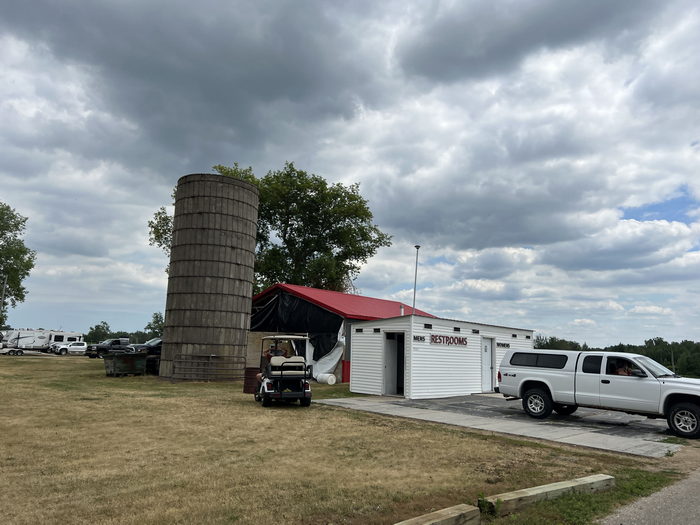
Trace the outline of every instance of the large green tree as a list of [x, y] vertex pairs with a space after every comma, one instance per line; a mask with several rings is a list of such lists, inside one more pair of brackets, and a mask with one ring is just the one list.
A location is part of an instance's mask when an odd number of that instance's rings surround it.
[[[283, 282], [339, 291], [347, 291], [363, 264], [381, 247], [390, 245], [390, 237], [373, 224], [373, 216], [366, 199], [361, 196], [358, 184], [346, 186], [339, 183], [330, 184], [323, 178], [298, 169], [289, 161], [281, 170], [271, 171], [264, 177], [257, 179], [250, 168], [240, 168], [237, 163], [232, 167], [218, 165], [212, 168], [221, 174], [249, 181], [258, 186], [260, 194], [255, 271], [257, 291], [276, 283]], [[149, 222], [150, 243], [162, 247], [168, 254], [172, 237], [172, 219], [162, 207]]]
[[5, 325], [7, 316], [6, 307], [8, 305], [15, 307], [17, 303], [24, 301], [27, 293], [25, 288], [22, 284], [23, 280], [29, 275], [35, 264], [36, 252], [26, 247], [22, 238], [25, 230], [27, 218], [23, 217], [7, 204], [0, 202], [0, 326]]
[[105, 340], [110, 337], [112, 333], [111, 329], [109, 325], [106, 321], [102, 321], [94, 326], [90, 327], [88, 332], [85, 336], [85, 340], [92, 343], [97, 343]]
[[160, 312], [156, 312], [152, 314], [152, 320], [146, 325], [144, 329], [148, 336], [152, 338], [157, 337], [162, 337], [164, 329], [164, 315]]

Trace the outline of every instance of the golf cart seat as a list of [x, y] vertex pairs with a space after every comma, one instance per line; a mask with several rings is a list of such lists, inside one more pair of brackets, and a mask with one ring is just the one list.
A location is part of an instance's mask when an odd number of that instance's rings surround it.
[[294, 356], [287, 358], [280, 356], [273, 356], [270, 360], [266, 376], [269, 378], [278, 377], [305, 377], [307, 373], [305, 360], [303, 356]]

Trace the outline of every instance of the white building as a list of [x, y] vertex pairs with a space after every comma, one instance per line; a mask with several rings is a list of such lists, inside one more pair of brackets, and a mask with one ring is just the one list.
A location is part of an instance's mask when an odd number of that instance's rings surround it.
[[533, 330], [529, 330], [416, 315], [407, 315], [392, 318], [352, 322], [350, 333], [351, 360], [350, 391], [356, 393], [383, 395], [399, 395], [409, 399], [436, 398], [458, 396], [494, 391], [498, 364], [508, 348], [532, 350], [534, 342]]

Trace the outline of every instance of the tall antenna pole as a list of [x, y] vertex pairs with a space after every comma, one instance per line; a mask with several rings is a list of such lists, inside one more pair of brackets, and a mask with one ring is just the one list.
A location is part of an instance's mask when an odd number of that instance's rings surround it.
[[417, 245], [413, 246], [416, 248], [416, 258], [415, 267], [414, 280], [413, 299], [412, 310], [411, 315], [415, 315], [415, 308], [416, 294], [417, 280], [418, 258], [418, 256], [419, 250], [421, 246], [417, 244]]

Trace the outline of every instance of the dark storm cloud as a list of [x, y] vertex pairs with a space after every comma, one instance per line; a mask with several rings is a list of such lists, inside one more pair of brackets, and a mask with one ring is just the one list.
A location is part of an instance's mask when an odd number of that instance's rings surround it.
[[668, 293], [668, 285], [676, 283], [686, 283], [682, 286], [690, 287], [686, 291], [694, 292], [698, 290], [697, 277], [700, 273], [700, 257], [698, 252], [692, 252], [682, 257], [656, 266], [641, 268], [627, 268], [614, 272], [588, 272], [584, 274], [584, 285], [606, 288], [615, 286], [630, 287], [637, 289], [640, 295], [649, 294], [649, 287], [658, 286], [661, 294]]
[[[170, 193], [179, 175], [209, 170], [216, 163], [251, 165], [258, 176], [289, 161], [332, 182], [359, 183], [380, 228], [393, 236], [394, 246], [379, 251], [363, 270], [356, 284], [364, 294], [411, 301], [417, 243], [422, 244], [417, 297], [433, 312], [509, 325], [563, 328], [601, 323], [600, 339], [619, 332], [604, 313], [653, 304], [659, 291], [679, 298], [685, 320], [697, 300], [698, 212], [690, 210], [682, 225], [666, 212], [653, 217], [667, 220], [650, 224], [648, 204], [667, 202], [685, 188], [695, 204], [700, 193], [697, 177], [700, 12], [694, 2], [602, 1], [336, 1], [185, 2], [180, 0], [12, 1], [0, 5], [0, 62], [4, 67], [0, 93], [0, 198], [28, 217], [27, 243], [38, 252], [38, 264], [29, 281], [32, 299], [14, 312], [13, 324], [35, 324], [43, 300], [74, 296], [60, 310], [83, 311], [83, 328], [105, 319], [118, 328], [137, 302], [142, 312], [127, 319], [131, 329], [140, 328], [164, 301], [166, 259], [159, 249], [147, 246], [147, 220], [157, 208], [170, 203]], [[624, 221], [624, 209], [637, 211], [637, 225]]]
[[601, 39], [611, 44], [628, 46], [640, 37], [639, 26], [654, 16], [656, 3], [651, 1], [623, 0], [612, 2], [605, 0], [578, 1], [574, 0], [551, 0], [536, 2], [524, 2], [516, 0], [498, 2], [482, 1], [456, 2], [446, 7], [440, 3], [434, 3], [420, 11], [403, 34], [404, 39], [398, 45], [398, 59], [406, 73], [446, 82], [500, 74], [516, 66], [525, 57], [544, 48], [549, 49], [575, 45]]
[[670, 223], [666, 221], [651, 221], [641, 222], [633, 220], [620, 221], [614, 228], [607, 229], [587, 238], [546, 247], [541, 254], [541, 262], [569, 270], [614, 270], [644, 268], [652, 267], [672, 261], [682, 256], [698, 242], [699, 234], [698, 228], [679, 223]]
[[181, 3], [175, 9], [172, 2], [84, 3], [16, 2], [3, 8], [2, 30], [33, 43], [42, 42], [58, 61], [77, 64], [91, 77], [88, 91], [91, 103], [115, 121], [125, 120], [136, 125], [131, 131], [121, 130], [122, 138], [111, 135], [110, 124], [89, 116], [84, 130], [70, 140], [84, 142], [81, 148], [50, 128], [43, 130], [40, 144], [80, 150], [86, 155], [124, 159], [130, 154], [135, 163], [154, 156], [153, 146], [194, 164], [201, 161], [209, 165], [221, 159], [222, 150], [241, 151], [260, 148], [277, 134], [278, 123], [290, 119], [313, 121], [352, 116], [359, 98], [366, 103], [383, 96], [374, 84], [373, 56], [358, 52], [358, 31], [344, 23], [353, 14], [323, 3], [275, 2], [239, 2], [222, 9], [218, 2]]
[[535, 173], [517, 173], [495, 170], [475, 175], [466, 166], [462, 172], [431, 182], [412, 180], [378, 180], [368, 182], [369, 193], [382, 196], [391, 202], [402, 202], [402, 206], [383, 208], [377, 215], [379, 220], [397, 234], [426, 239], [438, 246], [450, 246], [460, 249], [481, 249], [494, 247], [544, 245], [578, 238], [597, 229], [601, 220], [614, 214], [603, 213], [586, 202], [587, 193], [603, 183], [597, 176], [576, 175], [542, 170]]

